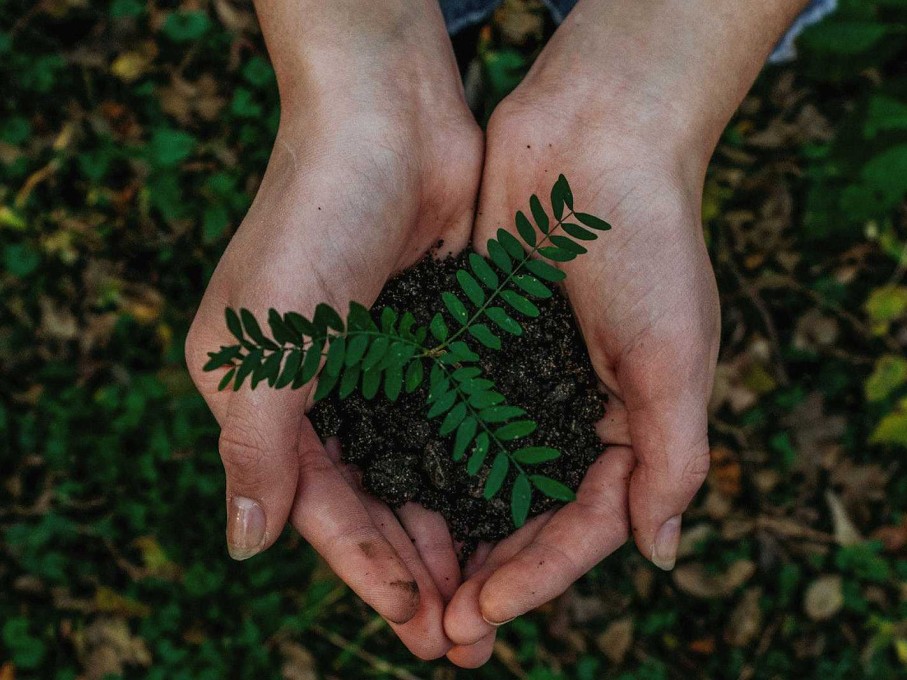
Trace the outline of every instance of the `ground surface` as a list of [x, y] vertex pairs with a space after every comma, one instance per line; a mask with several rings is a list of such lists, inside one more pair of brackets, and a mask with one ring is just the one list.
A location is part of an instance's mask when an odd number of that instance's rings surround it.
[[[356, 393], [341, 401], [335, 396], [317, 404], [310, 416], [321, 437], [339, 436], [343, 458], [360, 469], [363, 487], [395, 508], [411, 500], [442, 513], [456, 539], [464, 542], [467, 553], [480, 540], [498, 540], [514, 530], [509, 501], [512, 478], [491, 502], [483, 498], [484, 481], [491, 467], [487, 464], [473, 477], [466, 472], [466, 461], [452, 461], [453, 435], [439, 436], [438, 422], [426, 420], [427, 384], [391, 403], [381, 395], [370, 401]], [[533, 472], [562, 482], [575, 490], [603, 448], [594, 426], [604, 416], [603, 400], [592, 365], [566, 299], [558, 293], [550, 299], [537, 301], [541, 314], [536, 319], [519, 318], [523, 331], [520, 336], [503, 335], [504, 347], [499, 352], [473, 342], [484, 376], [492, 380], [510, 405], [522, 407], [539, 429], [520, 441], [518, 446], [551, 446], [563, 452], [559, 459], [532, 467]], [[440, 308], [441, 292], [457, 289], [455, 272], [467, 266], [468, 251], [440, 262], [428, 257], [387, 284], [374, 306], [376, 323], [383, 307], [412, 312], [419, 324], [427, 325]], [[536, 492], [530, 510], [530, 517], [554, 506], [555, 502]]]
[[[274, 81], [249, 4], [228, 0], [41, 0], [0, 2], [0, 465], [0, 677], [48, 680], [113, 677], [188, 680], [235, 678], [332, 678], [594, 680], [753, 679], [886, 680], [904, 677], [907, 658], [907, 476], [903, 473], [907, 442], [907, 288], [905, 284], [907, 127], [904, 0], [841, 0], [839, 15], [799, 41], [800, 61], [766, 68], [721, 141], [708, 174], [703, 219], [723, 298], [722, 350], [710, 418], [713, 470], [687, 516], [678, 566], [672, 574], [660, 573], [627, 545], [555, 602], [502, 628], [492, 662], [475, 673], [414, 661], [389, 631], [289, 532], [265, 555], [240, 564], [228, 560], [222, 539], [224, 485], [214, 421], [189, 381], [182, 362], [182, 343], [207, 279], [254, 194], [269, 155], [278, 115]], [[550, 26], [511, 4], [479, 38], [479, 66], [470, 72], [470, 97], [482, 112], [517, 81]]]

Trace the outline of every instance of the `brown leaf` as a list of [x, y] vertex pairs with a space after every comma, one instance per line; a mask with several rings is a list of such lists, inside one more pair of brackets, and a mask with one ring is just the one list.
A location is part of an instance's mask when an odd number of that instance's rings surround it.
[[836, 319], [823, 315], [819, 309], [814, 308], [809, 310], [798, 319], [793, 338], [793, 345], [798, 349], [812, 351], [831, 346], [837, 341], [839, 332], [839, 325]]
[[841, 576], [836, 574], [823, 576], [817, 579], [808, 587], [804, 597], [804, 609], [808, 617], [814, 621], [829, 620], [842, 608], [844, 601]]
[[673, 578], [676, 585], [685, 592], [693, 596], [705, 599], [726, 597], [752, 577], [756, 570], [755, 564], [748, 560], [739, 560], [731, 565], [726, 572], [718, 574], [709, 574], [701, 563], [686, 564], [676, 568], [673, 572]]
[[849, 546], [859, 544], [864, 540], [860, 533], [852, 522], [843, 504], [838, 496], [831, 490], [825, 491], [825, 498], [831, 514], [835, 540], [840, 546]]
[[715, 637], [708, 637], [694, 640], [689, 644], [690, 651], [697, 654], [706, 655], [714, 654], [716, 647]]
[[721, 446], [714, 446], [710, 452], [711, 464], [708, 477], [709, 486], [725, 497], [734, 498], [741, 493], [741, 480], [742, 474], [736, 453], [727, 447]]
[[691, 556], [695, 554], [697, 546], [702, 543], [714, 534], [714, 528], [708, 523], [700, 523], [682, 529], [681, 537], [678, 545], [677, 554], [677, 559], [683, 559]]
[[900, 525], [892, 525], [880, 527], [873, 532], [872, 536], [882, 542], [886, 551], [892, 553], [896, 554], [904, 552], [907, 547], [907, 516], [905, 516]]
[[614, 664], [621, 664], [633, 644], [634, 632], [634, 623], [632, 617], [625, 617], [612, 622], [596, 639], [597, 646]]
[[143, 639], [133, 635], [125, 619], [119, 618], [102, 618], [95, 621], [74, 638], [78, 655], [85, 669], [86, 680], [100, 680], [109, 674], [122, 675], [126, 666], [135, 666], [148, 667], [153, 659]]
[[284, 680], [317, 680], [318, 676], [315, 659], [311, 652], [301, 645], [293, 642], [283, 642], [280, 646], [280, 651], [284, 658], [284, 662], [281, 668], [281, 675]]
[[759, 601], [762, 595], [762, 588], [748, 588], [731, 614], [724, 636], [729, 645], [740, 647], [744, 647], [750, 644], [761, 630], [762, 622], [762, 612]]

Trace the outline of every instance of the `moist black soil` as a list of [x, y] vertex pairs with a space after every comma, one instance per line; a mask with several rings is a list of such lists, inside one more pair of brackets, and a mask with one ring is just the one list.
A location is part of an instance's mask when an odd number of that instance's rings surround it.
[[[322, 439], [336, 435], [341, 442], [343, 460], [360, 468], [363, 487], [394, 508], [413, 500], [444, 515], [454, 537], [464, 542], [467, 551], [479, 541], [499, 540], [513, 531], [509, 500], [512, 476], [493, 500], [485, 501], [482, 494], [488, 466], [473, 477], [466, 472], [466, 461], [452, 461], [453, 436], [438, 436], [440, 419], [426, 420], [427, 379], [419, 389], [390, 403], [382, 394], [370, 401], [355, 393], [341, 401], [334, 394], [311, 409], [310, 418]], [[539, 426], [535, 432], [518, 442], [520, 446], [537, 445], [557, 447], [563, 454], [557, 460], [531, 467], [533, 471], [556, 479], [575, 489], [603, 448], [594, 426], [604, 415], [604, 399], [580, 333], [566, 299], [557, 292], [551, 299], [535, 301], [542, 314], [532, 320], [515, 313], [525, 331], [519, 337], [502, 333], [502, 350], [486, 349], [474, 340], [468, 344], [481, 356], [480, 367], [507, 399], [506, 403], [522, 407]], [[429, 256], [387, 283], [373, 308], [376, 319], [385, 306], [412, 313], [420, 324], [426, 324], [442, 308], [441, 291], [458, 289], [454, 272], [466, 266], [467, 252], [439, 261]], [[536, 515], [558, 504], [535, 490], [529, 515]]]

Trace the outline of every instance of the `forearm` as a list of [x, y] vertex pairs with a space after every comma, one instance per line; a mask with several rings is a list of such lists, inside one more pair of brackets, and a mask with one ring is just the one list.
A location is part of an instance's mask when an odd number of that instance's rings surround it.
[[255, 0], [255, 7], [275, 72], [284, 105], [300, 99], [311, 101], [311, 94], [336, 93], [362, 98], [373, 92], [373, 104], [380, 106], [385, 94], [395, 88], [417, 97], [428, 95], [426, 90], [439, 86], [439, 79], [458, 84], [456, 66], [436, 0], [272, 0]]
[[541, 56], [529, 79], [544, 83], [558, 81], [571, 91], [570, 99], [599, 108], [605, 116], [622, 106], [622, 121], [630, 115], [642, 134], [669, 133], [682, 142], [683, 149], [695, 149], [704, 165], [722, 131], [764, 63], [773, 46], [808, 0], [603, 0], [580, 0]]

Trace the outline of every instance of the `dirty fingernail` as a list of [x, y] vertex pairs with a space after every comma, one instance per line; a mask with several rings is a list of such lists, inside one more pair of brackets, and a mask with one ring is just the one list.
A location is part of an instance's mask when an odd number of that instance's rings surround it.
[[265, 517], [264, 512], [260, 505], [254, 500], [239, 496], [233, 496], [230, 501], [227, 525], [227, 533], [228, 551], [231, 557], [236, 560], [246, 560], [259, 552], [264, 539], [265, 529]]
[[680, 535], [681, 519], [681, 515], [676, 515], [665, 521], [658, 531], [656, 535], [652, 551], [652, 556], [651, 560], [655, 565], [664, 570], [671, 570], [675, 566], [676, 556]]

